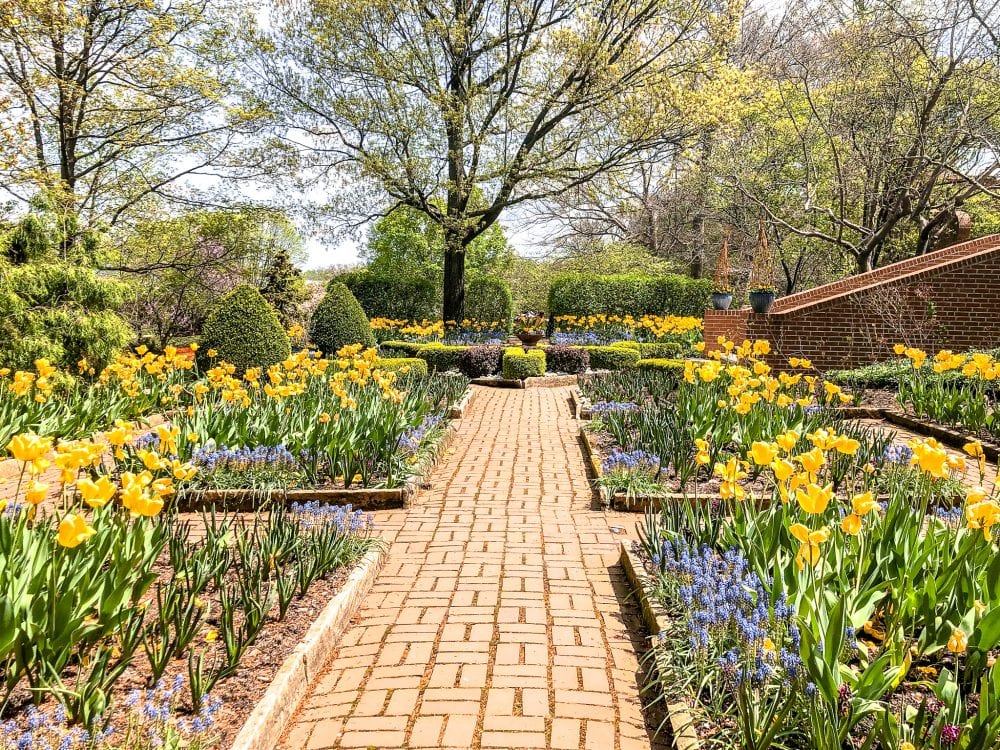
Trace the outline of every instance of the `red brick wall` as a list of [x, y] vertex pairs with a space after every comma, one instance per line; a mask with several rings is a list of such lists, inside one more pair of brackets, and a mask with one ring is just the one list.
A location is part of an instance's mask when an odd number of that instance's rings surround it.
[[735, 340], [768, 339], [773, 346], [772, 364], [780, 366], [791, 356], [807, 357], [821, 370], [853, 367], [890, 358], [893, 344], [900, 342], [934, 351], [941, 349], [963, 350], [1000, 346], [1000, 234], [950, 247], [778, 300], [768, 315], [754, 315], [749, 309], [725, 311], [705, 311], [705, 342], [713, 349], [719, 334]]

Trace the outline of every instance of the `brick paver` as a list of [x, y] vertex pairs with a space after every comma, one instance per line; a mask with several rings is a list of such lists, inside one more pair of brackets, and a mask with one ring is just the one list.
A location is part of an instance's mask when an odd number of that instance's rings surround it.
[[639, 699], [638, 622], [617, 557], [622, 533], [632, 533], [636, 517], [596, 511], [565, 389], [514, 390], [481, 388], [448, 453], [410, 510], [382, 518], [392, 542], [387, 563], [330, 665], [283, 740], [283, 750], [335, 748], [545, 748], [623, 750], [652, 746]]

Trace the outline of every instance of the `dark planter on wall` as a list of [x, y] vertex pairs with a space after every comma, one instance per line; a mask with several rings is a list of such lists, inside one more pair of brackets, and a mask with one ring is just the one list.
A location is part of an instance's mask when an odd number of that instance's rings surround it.
[[769, 312], [776, 298], [775, 291], [749, 291], [749, 303], [754, 313], [765, 314]]
[[733, 297], [732, 293], [716, 292], [712, 292], [711, 297], [713, 309], [718, 310], [728, 310], [731, 305]]

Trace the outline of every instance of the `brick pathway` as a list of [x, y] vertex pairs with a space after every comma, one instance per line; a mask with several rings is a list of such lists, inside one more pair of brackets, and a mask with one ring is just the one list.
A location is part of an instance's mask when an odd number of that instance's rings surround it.
[[387, 563], [330, 665], [284, 739], [283, 750], [334, 748], [549, 748], [611, 750], [652, 747], [638, 698], [640, 627], [618, 561], [619, 527], [632, 536], [637, 517], [595, 511], [566, 388], [516, 390], [481, 388], [448, 453], [411, 509], [382, 516], [384, 532], [393, 539]]

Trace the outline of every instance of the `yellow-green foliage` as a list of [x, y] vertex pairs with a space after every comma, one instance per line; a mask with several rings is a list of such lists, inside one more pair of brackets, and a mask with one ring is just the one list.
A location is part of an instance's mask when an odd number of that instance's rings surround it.
[[503, 379], [514, 380], [522, 380], [529, 377], [537, 377], [545, 374], [546, 366], [545, 350], [539, 348], [529, 349], [526, 353], [521, 347], [510, 347], [505, 350], [502, 368]]

